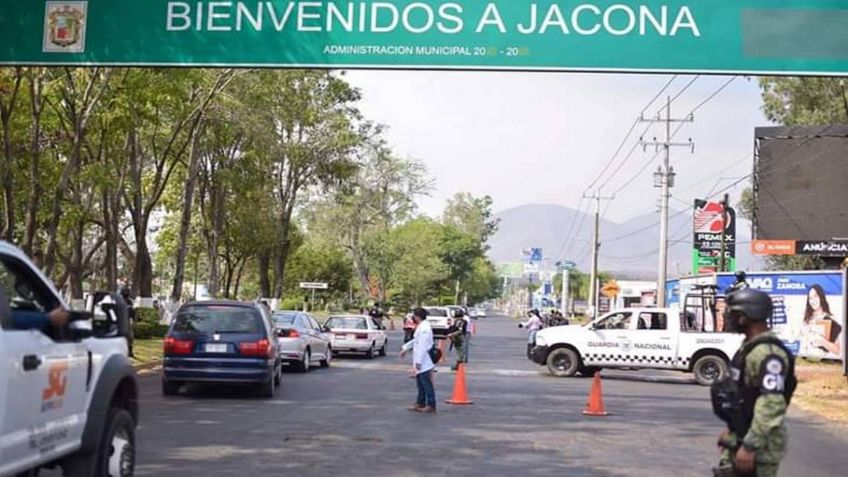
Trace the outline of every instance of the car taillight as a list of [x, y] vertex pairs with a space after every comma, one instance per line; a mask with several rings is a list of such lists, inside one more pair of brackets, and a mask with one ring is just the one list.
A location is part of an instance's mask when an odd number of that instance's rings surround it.
[[285, 329], [287, 330], [282, 330], [281, 334], [279, 335], [280, 337], [291, 338], [295, 338], [300, 336], [300, 334], [296, 331], [298, 330], [290, 329]]
[[241, 342], [239, 345], [239, 350], [242, 355], [251, 356], [271, 357], [272, 355], [273, 349], [268, 339], [262, 339], [254, 342]]
[[194, 347], [194, 342], [190, 340], [182, 340], [176, 339], [172, 337], [166, 337], [163, 345], [165, 354], [190, 354]]
[[358, 333], [355, 335], [356, 339], [367, 340], [368, 338], [368, 334], [366, 333]]

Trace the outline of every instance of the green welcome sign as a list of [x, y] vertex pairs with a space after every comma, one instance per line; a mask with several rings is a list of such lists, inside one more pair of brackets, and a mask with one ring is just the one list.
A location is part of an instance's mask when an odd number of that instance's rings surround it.
[[848, 0], [361, 0], [90, 0], [84, 1], [0, 0], [0, 64], [240, 66], [296, 67], [628, 71], [805, 74], [845, 74], [848, 70]]

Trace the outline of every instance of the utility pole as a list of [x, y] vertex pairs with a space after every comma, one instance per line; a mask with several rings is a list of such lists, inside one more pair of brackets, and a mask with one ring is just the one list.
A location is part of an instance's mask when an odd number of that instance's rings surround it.
[[720, 249], [719, 268], [719, 272], [723, 272], [727, 270], [726, 257], [726, 238], [727, 218], [728, 220], [727, 211], [729, 204], [729, 194], [725, 193], [723, 201], [721, 202], [722, 210], [722, 221], [721, 238]]
[[656, 137], [650, 143], [640, 139], [643, 149], [653, 145], [658, 152], [661, 147], [664, 151], [663, 165], [654, 173], [654, 187], [661, 188], [659, 257], [656, 302], [657, 306], [666, 306], [665, 286], [667, 275], [668, 229], [669, 202], [670, 190], [674, 185], [675, 172], [670, 165], [670, 147], [688, 147], [694, 153], [694, 144], [691, 139], [685, 143], [671, 143], [671, 123], [677, 123], [692, 122], [694, 119], [692, 113], [683, 119], [675, 119], [671, 117], [671, 98], [667, 97], [664, 119], [659, 115], [654, 119], [647, 119], [640, 117], [640, 122], [650, 122], [661, 121], [665, 123], [665, 141], [657, 141]]
[[600, 245], [599, 237], [600, 203], [601, 200], [613, 200], [612, 196], [606, 197], [600, 196], [600, 191], [596, 191], [593, 195], [589, 196], [584, 194], [584, 198], [595, 199], [595, 205], [592, 252], [592, 263], [590, 277], [590, 287], [588, 301], [592, 304], [593, 310], [593, 314], [592, 319], [598, 316], [599, 297], [598, 275], [598, 260]]

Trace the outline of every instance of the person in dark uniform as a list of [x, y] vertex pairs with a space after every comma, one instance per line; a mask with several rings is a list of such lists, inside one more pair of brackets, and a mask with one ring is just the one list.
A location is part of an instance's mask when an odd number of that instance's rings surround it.
[[[722, 452], [722, 461], [715, 475], [776, 477], [780, 463], [786, 453], [787, 435], [785, 415], [797, 382], [794, 373], [794, 357], [779, 338], [770, 331], [768, 321], [771, 317], [773, 305], [769, 294], [740, 285], [727, 296], [727, 325], [730, 331], [743, 332], [746, 340], [731, 361], [730, 376], [714, 384], [712, 388], [713, 407], [716, 414], [727, 423], [727, 427], [720, 435], [718, 444]], [[731, 473], [719, 473], [722, 468]]]
[[130, 357], [134, 357], [133, 348], [134, 337], [133, 334], [133, 327], [135, 320], [135, 310], [133, 306], [133, 301], [131, 297], [131, 291], [128, 285], [124, 284], [119, 289], [119, 294], [123, 299], [127, 307], [128, 319], [129, 323], [127, 340], [128, 346], [128, 353]]
[[468, 322], [463, 311], [459, 310], [449, 331], [447, 338], [451, 341], [451, 345], [456, 351], [456, 363], [450, 368], [456, 371], [461, 363], [467, 363], [468, 331]]
[[369, 311], [369, 315], [374, 321], [378, 326], [383, 327], [383, 320], [386, 315], [379, 302], [375, 302], [373, 307]]

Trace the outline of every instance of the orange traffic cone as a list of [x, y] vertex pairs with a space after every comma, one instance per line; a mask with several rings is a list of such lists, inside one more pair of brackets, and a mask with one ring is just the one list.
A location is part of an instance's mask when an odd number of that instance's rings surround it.
[[600, 371], [596, 371], [593, 381], [586, 408], [582, 412], [583, 415], [592, 416], [606, 416], [609, 414], [605, 411], [602, 394], [602, 386], [601, 382]]
[[394, 331], [395, 329], [395, 324], [393, 320], [391, 319], [389, 320], [390, 324], [390, 330]]
[[476, 334], [476, 323], [472, 323], [471, 326], [471, 333], [472, 335]]
[[459, 363], [456, 373], [455, 382], [452, 397], [446, 401], [446, 403], [456, 405], [469, 405], [474, 403], [469, 399], [466, 386], [465, 371], [464, 363]]

